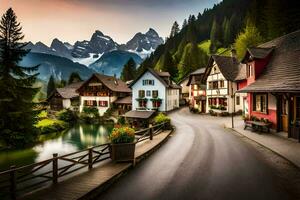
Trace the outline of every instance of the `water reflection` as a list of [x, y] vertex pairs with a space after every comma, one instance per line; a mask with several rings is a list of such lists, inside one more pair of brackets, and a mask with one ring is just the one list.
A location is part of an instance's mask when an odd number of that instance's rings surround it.
[[112, 129], [114, 125], [103, 125], [81, 124], [77, 124], [64, 133], [56, 135], [55, 138], [49, 139], [40, 144], [28, 149], [17, 150], [13, 151], [4, 151], [0, 152], [0, 171], [8, 169], [12, 165], [20, 166], [30, 164], [35, 162], [39, 162], [52, 157], [54, 152], [60, 155], [66, 154], [93, 146], [106, 143], [108, 142], [108, 136]]

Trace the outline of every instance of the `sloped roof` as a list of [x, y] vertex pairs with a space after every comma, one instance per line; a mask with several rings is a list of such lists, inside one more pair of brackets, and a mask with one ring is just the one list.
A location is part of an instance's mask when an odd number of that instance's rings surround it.
[[208, 66], [210, 66], [206, 69], [206, 73], [208, 73], [210, 72], [212, 67], [213, 61], [215, 61], [219, 68], [222, 74], [227, 80], [234, 81], [238, 74], [240, 70], [240, 64], [236, 58], [235, 57], [225, 56], [216, 55], [212, 55], [209, 62]]
[[48, 98], [48, 99], [52, 97], [55, 92], [59, 93], [60, 96], [65, 99], [69, 99], [77, 97], [79, 97], [79, 94], [75, 91], [85, 82], [79, 82], [77, 83], [73, 83], [64, 87], [65, 88], [56, 88], [52, 95]]
[[127, 96], [122, 98], [117, 99], [114, 103], [117, 104], [132, 104], [132, 97], [131, 96]]
[[121, 92], [130, 93], [131, 91], [131, 90], [126, 84], [126, 83], [119, 79], [115, 77], [111, 76], [109, 76], [97, 73], [94, 73], [88, 80], [84, 82], [82, 86], [90, 82], [90, 80], [94, 77], [95, 77], [100, 81], [108, 88], [112, 91], [117, 92]]
[[[174, 82], [170, 81], [168, 82], [162, 77], [168, 77], [170, 76], [169, 72], [158, 72], [151, 68], [148, 68], [144, 70], [143, 73], [142, 73], [128, 86], [131, 88], [147, 71], [149, 72], [161, 82], [164, 86], [170, 88], [179, 89], [182, 87], [178, 85], [177, 86]], [[162, 76], [160, 75], [161, 73], [162, 75]]]
[[260, 47], [265, 48], [274, 47], [274, 52], [269, 62], [255, 82], [246, 87], [238, 92], [300, 92], [300, 30], [294, 32], [275, 39], [259, 46]]
[[130, 118], [148, 119], [149, 118], [156, 112], [154, 111], [138, 111], [132, 110], [130, 111], [124, 114], [126, 115], [123, 116]]
[[201, 68], [199, 69], [198, 69], [191, 73], [190, 75], [197, 75], [205, 73], [205, 68]]
[[263, 48], [261, 47], [251, 47], [253, 48], [248, 48], [248, 51], [253, 58], [261, 59], [265, 58], [271, 53], [274, 48], [272, 47]]
[[239, 67], [239, 71], [235, 79], [235, 81], [239, 81], [247, 79], [247, 76], [246, 67], [248, 67], [244, 64], [240, 64]]
[[199, 69], [198, 69], [193, 72], [189, 75], [189, 79], [187, 83], [187, 87], [188, 86], [191, 84], [200, 84], [201, 82], [201, 80], [199, 81], [196, 80], [195, 76], [199, 76], [205, 73], [206, 69], [207, 68], [201, 68]]

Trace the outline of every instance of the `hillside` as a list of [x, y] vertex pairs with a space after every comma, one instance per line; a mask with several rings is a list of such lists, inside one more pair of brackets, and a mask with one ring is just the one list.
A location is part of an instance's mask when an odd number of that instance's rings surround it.
[[[198, 16], [190, 15], [188, 19], [183, 24], [180, 31], [172, 34], [172, 37], [168, 38], [164, 44], [159, 46], [153, 54], [140, 65], [139, 72], [148, 67], [164, 70], [172, 70], [172, 79], [179, 80], [192, 70], [196, 66], [188, 66], [192, 63], [198, 62], [198, 68], [204, 67], [207, 61], [207, 57], [211, 54], [215, 54], [230, 55], [228, 50], [232, 47], [239, 33], [243, 31], [247, 23], [256, 26], [265, 41], [269, 40], [293, 31], [300, 29], [300, 12], [299, 7], [295, 1], [289, 0], [285, 2], [277, 0], [224, 0], [210, 9], [205, 9], [203, 13], [199, 13]], [[199, 56], [206, 60], [199, 60]], [[189, 50], [192, 45], [193, 51]], [[198, 50], [194, 47], [198, 46]]]
[[23, 59], [20, 63], [21, 66], [26, 66], [30, 67], [31, 66], [40, 65], [38, 72], [39, 74], [38, 78], [44, 81], [48, 81], [49, 77], [52, 75], [54, 76], [56, 80], [68, 80], [69, 77], [72, 72], [78, 72], [83, 79], [87, 79], [94, 71], [83, 65], [74, 62], [66, 58], [61, 57], [48, 54], [38, 53], [28, 53]]

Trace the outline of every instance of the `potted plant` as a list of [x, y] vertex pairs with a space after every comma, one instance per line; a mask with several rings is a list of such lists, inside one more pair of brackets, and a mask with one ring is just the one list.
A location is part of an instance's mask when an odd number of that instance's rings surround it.
[[110, 148], [110, 155], [112, 160], [118, 162], [134, 161], [135, 145], [135, 130], [126, 126], [122, 127], [118, 126], [113, 129], [111, 134], [109, 138], [110, 138], [111, 143]]

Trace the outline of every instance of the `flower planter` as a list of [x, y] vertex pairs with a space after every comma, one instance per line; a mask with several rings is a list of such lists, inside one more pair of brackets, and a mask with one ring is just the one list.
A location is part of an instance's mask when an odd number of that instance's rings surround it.
[[118, 162], [125, 162], [132, 161], [134, 160], [135, 150], [135, 143], [120, 143], [118, 144], [111, 144], [110, 147], [110, 156], [113, 161]]

